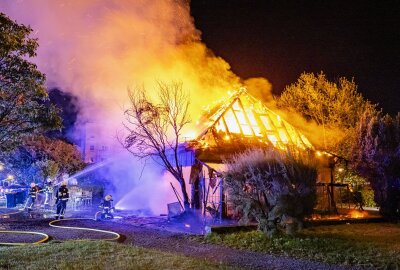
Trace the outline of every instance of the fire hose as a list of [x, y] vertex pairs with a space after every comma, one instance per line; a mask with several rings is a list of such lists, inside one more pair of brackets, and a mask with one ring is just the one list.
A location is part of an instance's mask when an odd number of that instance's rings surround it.
[[9, 234], [31, 234], [43, 236], [43, 238], [38, 241], [31, 243], [10, 242], [0, 242], [0, 247], [1, 245], [14, 246], [19, 246], [33, 244], [38, 244], [46, 242], [49, 238], [49, 235], [45, 234], [45, 233], [30, 231], [14, 231], [0, 230], [0, 234], [4, 233]]
[[[57, 228], [69, 229], [82, 230], [98, 232], [112, 235], [115, 237], [103, 239], [91, 239], [89, 240], [93, 240], [115, 241], [120, 239], [121, 235], [115, 232], [111, 231], [91, 228], [83, 227], [67, 226], [55, 225], [55, 223], [63, 221], [74, 220], [93, 220], [97, 221], [97, 218], [69, 218], [71, 219], [54, 220], [49, 222], [49, 226]], [[0, 247], [1, 245], [14, 246], [19, 246], [33, 244], [38, 244], [43, 243], [49, 240], [49, 235], [40, 232], [30, 231], [18, 231], [4, 230], [0, 230], [0, 234], [31, 234], [43, 236], [43, 238], [38, 241], [34, 242], [27, 243], [13, 242], [0, 242]], [[19, 213], [21, 212], [10, 212], [12, 213], [0, 214], [0, 217]], [[84, 241], [83, 239], [76, 241]], [[84, 239], [87, 241], [89, 239]]]
[[[43, 236], [43, 238], [35, 242], [31, 243], [11, 242], [0, 242], [0, 247], [1, 245], [14, 246], [19, 246], [33, 244], [39, 244], [48, 241], [49, 237], [50, 236], [44, 233], [32, 231], [16, 231], [4, 230], [0, 230], [0, 234], [31, 234]], [[15, 211], [17, 212], [13, 212], [2, 214], [0, 214], [0, 217], [2, 217], [20, 213], [20, 211]]]
[[20, 213], [20, 211], [15, 211], [17, 212], [12, 212], [8, 213], [0, 214], [0, 217], [7, 216]]
[[[113, 235], [114, 236], [113, 238], [99, 239], [90, 239], [91, 240], [95, 240], [114, 241], [119, 240], [121, 237], [121, 235], [117, 233], [112, 231], [96, 229], [84, 227], [66, 226], [55, 225], [55, 223], [62, 222], [60, 221], [79, 220], [92, 220], [97, 221], [96, 219], [90, 218], [68, 218], [70, 219], [54, 220], [48, 223], [51, 227], [67, 229], [83, 230], [90, 231], [99, 232]], [[84, 241], [86, 241], [89, 239], [85, 239]], [[84, 240], [83, 239], [81, 240], [82, 241]]]

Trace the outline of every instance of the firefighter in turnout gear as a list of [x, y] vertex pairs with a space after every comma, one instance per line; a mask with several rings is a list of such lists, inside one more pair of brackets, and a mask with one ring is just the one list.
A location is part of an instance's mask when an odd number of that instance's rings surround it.
[[30, 189], [29, 190], [27, 202], [25, 207], [28, 209], [28, 212], [32, 211], [33, 207], [38, 195], [38, 193], [40, 190], [36, 183], [32, 182], [30, 185]]
[[113, 217], [112, 213], [114, 209], [113, 204], [113, 199], [111, 195], [106, 195], [104, 199], [102, 201], [100, 205], [101, 209], [102, 207], [101, 219], [113, 219]]
[[50, 205], [53, 197], [54, 188], [52, 182], [52, 181], [49, 177], [46, 182], [45, 191], [44, 189], [45, 194], [45, 198], [44, 207], [46, 209], [50, 209]]
[[67, 186], [67, 181], [63, 181], [60, 187], [57, 192], [56, 196], [56, 200], [57, 210], [55, 218], [58, 219], [63, 219], [64, 217], [65, 212], [67, 204], [67, 202], [69, 198], [69, 192]]

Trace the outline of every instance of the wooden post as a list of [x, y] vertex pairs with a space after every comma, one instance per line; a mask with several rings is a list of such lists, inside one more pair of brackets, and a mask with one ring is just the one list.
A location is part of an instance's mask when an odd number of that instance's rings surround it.
[[222, 223], [223, 213], [224, 194], [223, 189], [223, 179], [221, 178], [219, 187], [220, 189], [220, 194], [219, 211], [219, 222]]

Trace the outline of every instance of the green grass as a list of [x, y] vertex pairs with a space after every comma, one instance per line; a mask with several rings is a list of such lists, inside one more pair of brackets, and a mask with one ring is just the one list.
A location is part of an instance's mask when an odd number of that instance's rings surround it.
[[21, 247], [6, 247], [0, 248], [0, 269], [79, 269], [146, 269], [233, 269], [225, 265], [222, 265], [171, 253], [157, 251], [133, 246], [101, 241], [68, 241], [63, 243], [51, 242], [47, 244], [25, 246]]
[[357, 224], [326, 226], [316, 227], [305, 229], [302, 234], [296, 237], [283, 236], [271, 239], [268, 239], [265, 235], [258, 231], [246, 232], [241, 232], [229, 234], [217, 234], [213, 233], [205, 238], [205, 242], [221, 244], [237, 248], [263, 252], [274, 254], [279, 254], [336, 264], [350, 265], [371, 266], [381, 269], [400, 269], [400, 225], [379, 223], [381, 224]]

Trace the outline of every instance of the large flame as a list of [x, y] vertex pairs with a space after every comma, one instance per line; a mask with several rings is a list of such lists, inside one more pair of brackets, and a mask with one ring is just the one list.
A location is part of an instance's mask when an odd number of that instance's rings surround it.
[[245, 88], [241, 89], [232, 93], [229, 93], [229, 97], [221, 101], [215, 106], [204, 113], [203, 117], [197, 123], [198, 133], [199, 135], [195, 138], [202, 143], [204, 148], [214, 144], [218, 145], [218, 141], [229, 141], [233, 138], [251, 142], [264, 143], [284, 150], [288, 145], [295, 146], [300, 149], [313, 148], [311, 144], [305, 136], [277, 114], [272, 111], [261, 102], [249, 94]]

